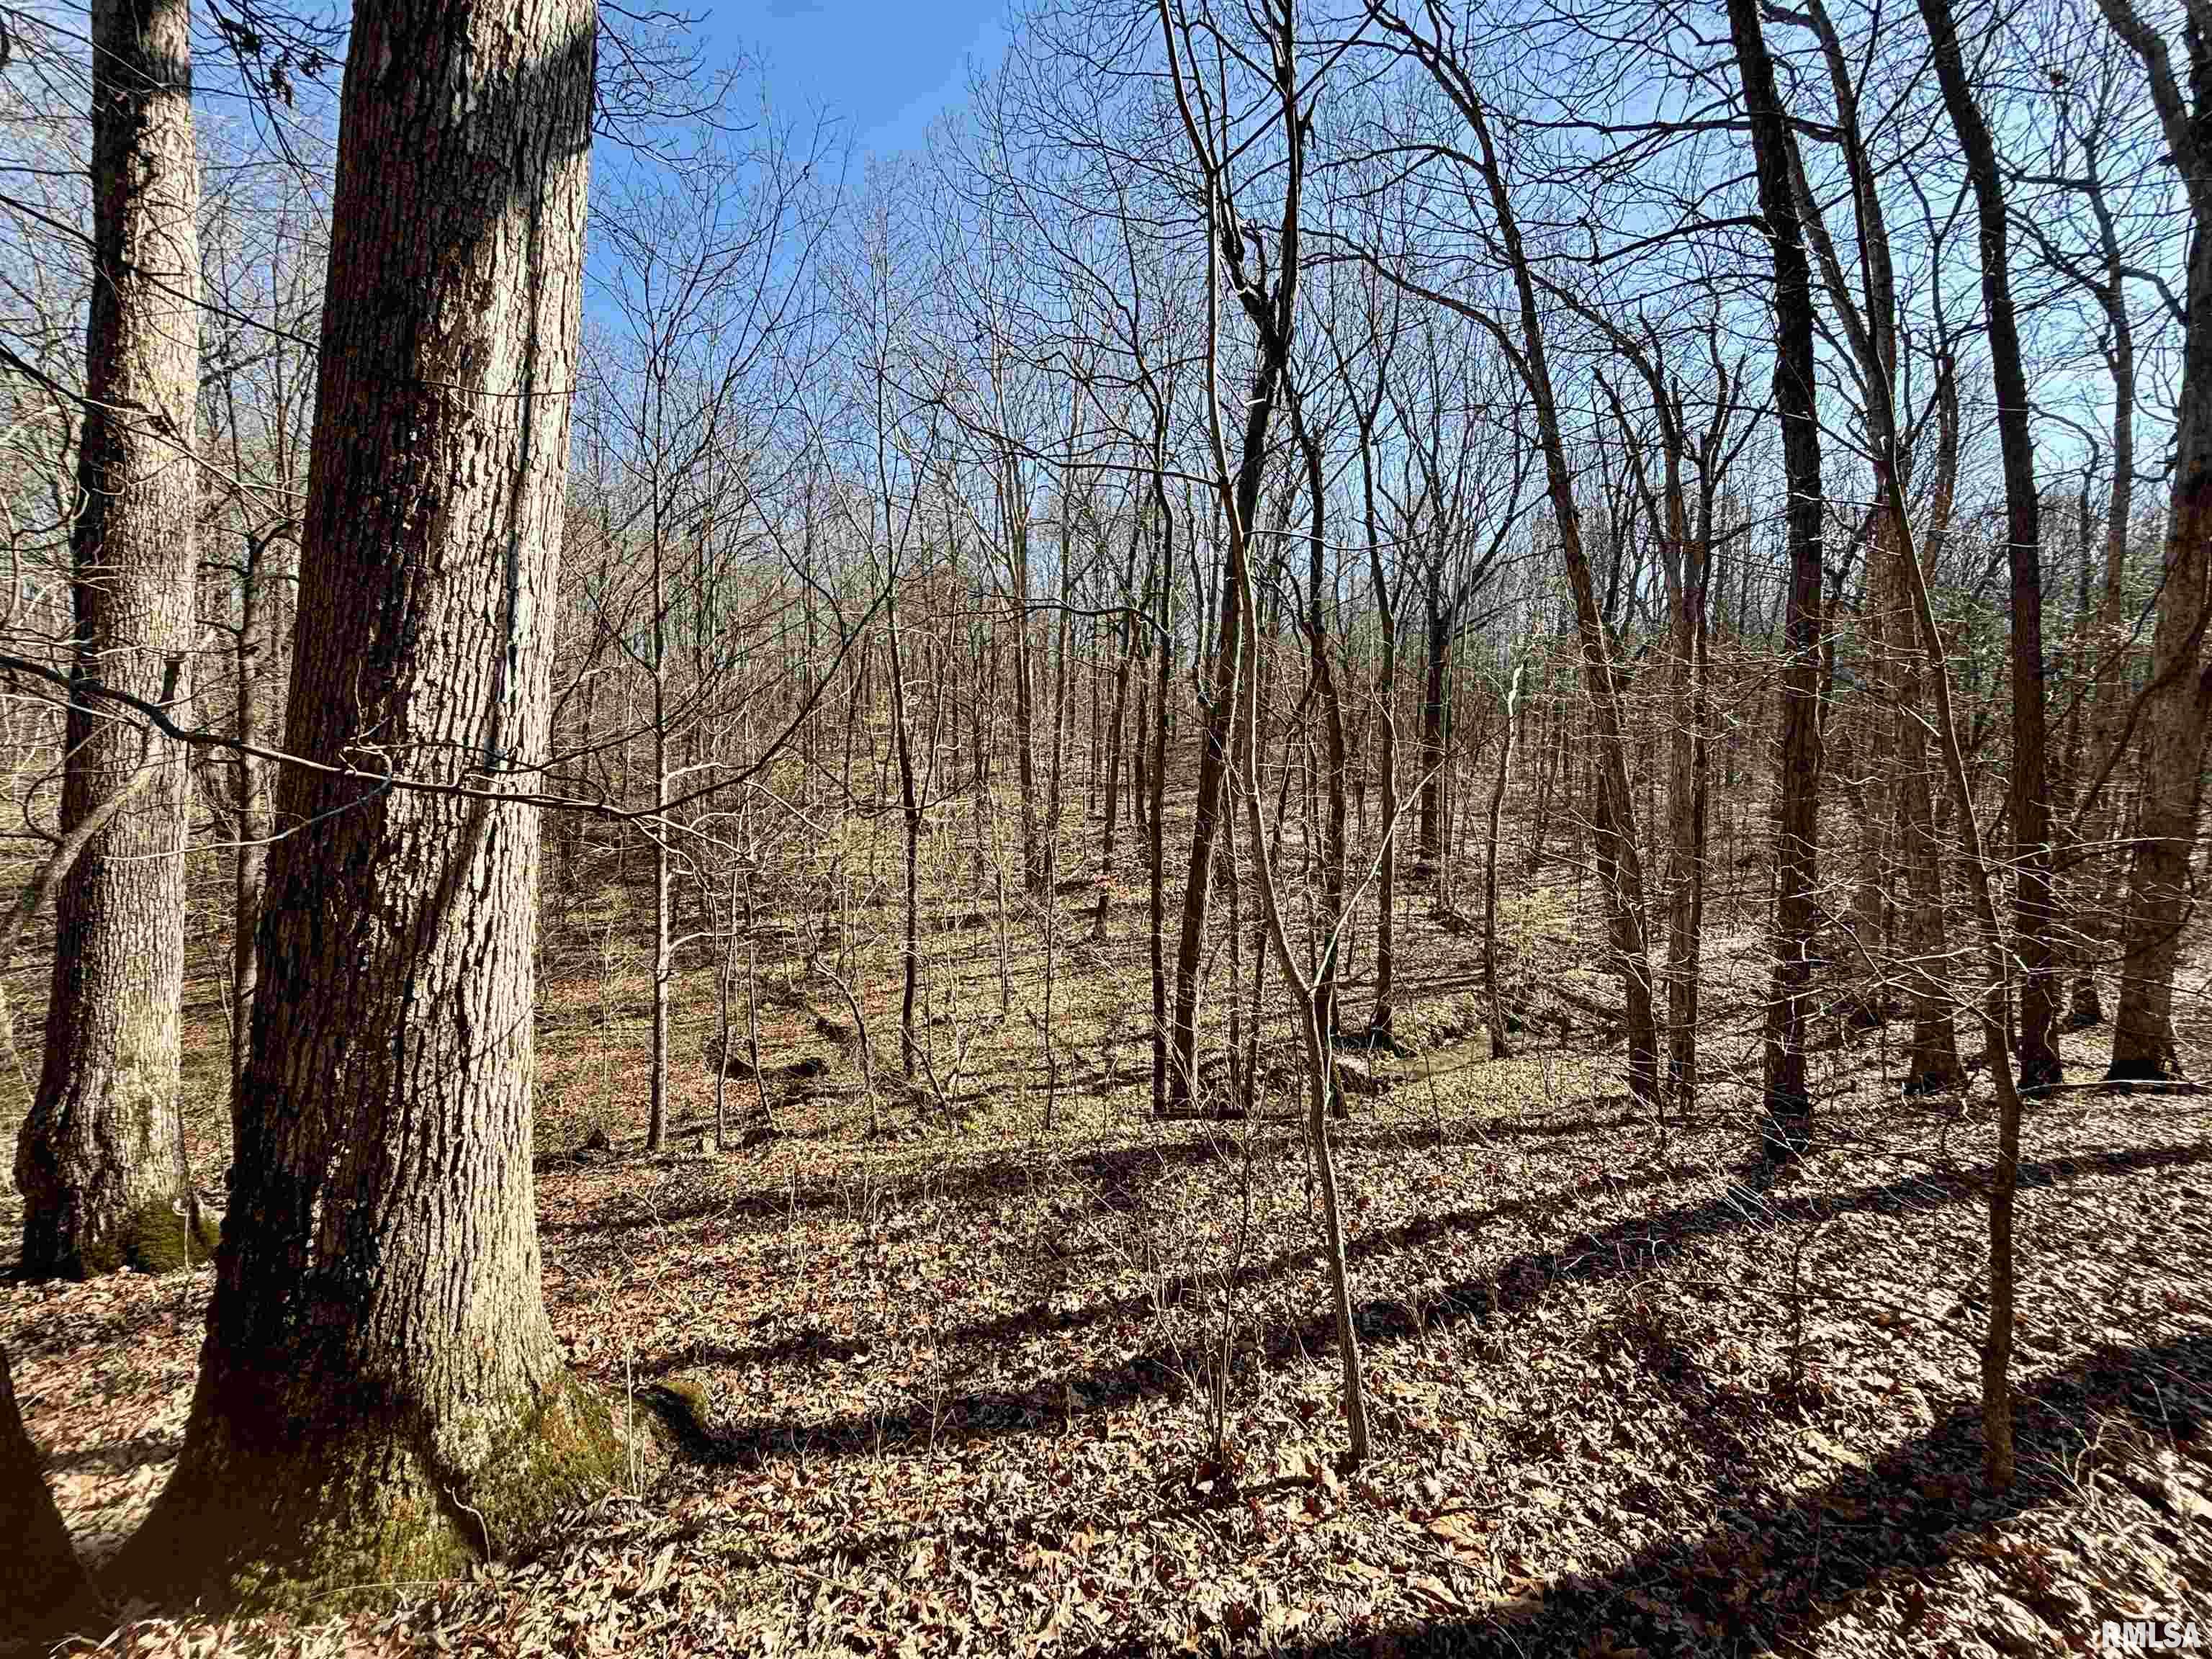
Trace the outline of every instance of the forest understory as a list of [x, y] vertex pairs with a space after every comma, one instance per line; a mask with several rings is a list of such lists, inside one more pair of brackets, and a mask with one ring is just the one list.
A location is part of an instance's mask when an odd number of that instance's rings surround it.
[[[714, 965], [692, 963], [678, 985], [668, 1152], [642, 1151], [644, 979], [589, 943], [619, 933], [634, 899], [606, 884], [549, 928], [539, 1021], [537, 1187], [548, 1308], [572, 1363], [641, 1430], [629, 1476], [544, 1555], [446, 1583], [366, 1587], [357, 1612], [325, 1625], [139, 1616], [80, 1651], [335, 1653], [2054, 1653], [2095, 1651], [2102, 1622], [2212, 1612], [2212, 1109], [2202, 1097], [2070, 1090], [2029, 1105], [2020, 1175], [2019, 1481], [1998, 1498], [1980, 1482], [1977, 1373], [1993, 1111], [1982, 1076], [1966, 1098], [1904, 1099], [1899, 1033], [1827, 1020], [1814, 1061], [1816, 1137], [1796, 1167], [1753, 1171], [1763, 944], [1754, 926], [1707, 939], [1707, 1086], [1691, 1121], [1659, 1124], [1630, 1109], [1591, 938], [1595, 890], [1547, 868], [1501, 904], [1517, 1055], [1491, 1060], [1468, 940], [1417, 886], [1401, 916], [1399, 1054], [1342, 1051], [1365, 1069], [1335, 1135], [1376, 1452], [1340, 1474], [1334, 1343], [1294, 1065], [1243, 1121], [1152, 1118], [1143, 890], [1116, 890], [1103, 939], [1089, 887], [1060, 901], [1048, 1028], [1043, 912], [1016, 904], [1003, 980], [995, 928], [939, 927], [927, 946], [939, 1089], [896, 1084], [895, 952], [882, 944], [861, 1010], [893, 1039], [864, 1057], [796, 962], [757, 963], [760, 1077], [732, 1068], [719, 1146], [708, 1052], [719, 1034]], [[0, 1287], [0, 1337], [64, 1518], [94, 1560], [130, 1534], [179, 1450], [214, 1274], [192, 1273]], [[204, 1201], [219, 1206], [227, 1129], [221, 999], [203, 999], [188, 1042], [189, 1145]], [[2176, 1011], [2191, 1072], [2211, 1048], [2202, 950], [2189, 951]], [[2101, 1075], [2102, 1030], [2064, 1039], [2069, 1076]]]

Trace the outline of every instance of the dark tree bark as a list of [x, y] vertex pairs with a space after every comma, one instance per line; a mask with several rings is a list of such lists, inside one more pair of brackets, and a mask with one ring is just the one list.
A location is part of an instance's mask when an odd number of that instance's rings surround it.
[[1929, 33], [1937, 76], [1977, 201], [1984, 308], [1987, 314], [2007, 510], [2013, 744], [2009, 804], [2015, 873], [2014, 948], [2020, 961], [2018, 1085], [2026, 1094], [2048, 1090], [2063, 1079], [2055, 1040], [2058, 987], [2051, 939], [2055, 907], [2047, 757], [2039, 517], [2027, 380], [2009, 276], [2008, 233], [1998, 160], [1989, 129], [1968, 86], [1950, 0], [1918, 0]]
[[39, 1089], [18, 1139], [15, 1176], [24, 1200], [23, 1270], [31, 1276], [85, 1276], [126, 1265], [161, 1272], [205, 1256], [183, 1181], [178, 1099], [190, 786], [185, 747], [102, 702], [101, 690], [174, 708], [189, 703], [194, 638], [196, 471], [192, 457], [198, 388], [198, 173], [191, 101], [189, 13], [185, 0], [94, 4], [91, 21], [94, 277], [87, 337], [86, 404], [78, 460], [79, 515], [72, 534], [75, 649], [60, 829], [65, 836], [148, 768], [154, 773], [130, 811], [114, 815], [70, 867], [56, 905], [58, 933]]
[[1815, 400], [1816, 373], [1812, 277], [1793, 185], [1790, 136], [1755, 0], [1728, 0], [1728, 15], [1752, 136], [1759, 202], [1774, 268], [1778, 352], [1773, 390], [1783, 431], [1790, 569], [1785, 614], [1777, 830], [1778, 895], [1775, 918], [1775, 955], [1765, 1042], [1765, 1151], [1771, 1156], [1795, 1156], [1809, 1133], [1813, 1110], [1804, 1054], [1811, 988], [1818, 842], [1820, 628], [1823, 577], [1821, 543], [1824, 504]]
[[198, 1386], [177, 1471], [117, 1565], [118, 1582], [136, 1592], [261, 1603], [312, 1603], [363, 1585], [443, 1577], [542, 1539], [557, 1514], [604, 1490], [623, 1455], [609, 1413], [567, 1371], [542, 1302], [531, 1161], [538, 811], [499, 794], [526, 782], [547, 747], [552, 617], [577, 337], [595, 33], [591, 0], [530, 0], [492, 12], [451, 0], [368, 0], [356, 9], [343, 98], [295, 659], [279, 815], [293, 831], [271, 851], [262, 936], [263, 976], [246, 1075], [235, 1097], [232, 1200]]

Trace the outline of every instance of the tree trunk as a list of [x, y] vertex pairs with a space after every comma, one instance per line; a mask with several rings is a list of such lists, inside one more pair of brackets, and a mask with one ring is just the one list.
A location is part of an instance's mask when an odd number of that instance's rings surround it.
[[[1463, 66], [1393, 19], [1385, 25], [1409, 43], [1471, 127], [1477, 141], [1480, 167], [1514, 282], [1522, 345], [1516, 367], [1534, 407], [1553, 522], [1574, 606], [1582, 659], [1596, 729], [1593, 763], [1600, 776], [1599, 866], [1604, 886], [1610, 951], [1623, 982], [1630, 1094], [1646, 1108], [1657, 1101], [1658, 1046], [1641, 855], [1635, 832], [1620, 674], [1605, 617], [1597, 600], [1548, 361], [1534, 276], [1482, 100]], [[1493, 330], [1497, 325], [1486, 312], [1465, 313]]]
[[[1948, 986], [1950, 950], [1945, 913], [1945, 885], [1930, 787], [1926, 726], [1923, 710], [1929, 676], [1943, 670], [1940, 659], [1931, 663], [1917, 642], [1911, 573], [1905, 563], [1908, 538], [1893, 519], [1889, 532], [1889, 604], [1905, 622], [1895, 671], [1897, 789], [1908, 896], [1902, 933], [1915, 1019], [1905, 1088], [1908, 1095], [1962, 1091], [1966, 1079], [1958, 1051], [1954, 1012]], [[1931, 559], [1941, 556], [1953, 510], [1960, 439], [1959, 404], [1950, 364], [1938, 364], [1938, 456], [1929, 509]]]
[[[1668, 1093], [1678, 1115], [1693, 1109], [1698, 1091], [1697, 1032], [1702, 927], [1705, 668], [1703, 652], [1706, 546], [1691, 544], [1685, 518], [1677, 512], [1680, 578], [1671, 598], [1669, 667], [1675, 679], [1674, 712], [1668, 738]], [[1679, 501], [1679, 486], [1669, 490]]]
[[1152, 478], [1161, 529], [1160, 629], [1155, 667], [1153, 724], [1146, 738], [1152, 751], [1147, 783], [1148, 823], [1146, 826], [1150, 948], [1152, 991], [1152, 1107], [1156, 1115], [1169, 1110], [1171, 1102], [1170, 990], [1165, 957], [1164, 834], [1165, 783], [1170, 758], [1176, 575], [1173, 518], [1158, 459], [1156, 438], [1155, 466]]
[[2212, 216], [2199, 209], [2194, 228], [2188, 266], [2188, 313], [2172, 477], [2148, 689], [2142, 714], [2143, 776], [2124, 927], [2124, 951], [2108, 1077], [2115, 1080], [2156, 1079], [2179, 1074], [2171, 1010], [2181, 933], [2193, 908], [2191, 864], [2203, 791], [2208, 715], [2212, 715], [2212, 671], [2203, 649], [2209, 613], [2212, 613]]
[[264, 743], [259, 638], [269, 543], [266, 538], [248, 535], [245, 568], [241, 574], [240, 629], [235, 654], [238, 739], [242, 746], [237, 759], [236, 813], [237, 848], [234, 866], [232, 1006], [232, 1075], [234, 1082], [244, 1074], [257, 977], [255, 942], [267, 856], [267, 791], [263, 763], [249, 751]]
[[[1138, 633], [1137, 615], [1145, 606], [1135, 590], [1137, 547], [1143, 533], [1143, 512], [1133, 508], [1131, 546], [1122, 582], [1121, 599], [1127, 608], [1121, 618], [1121, 640], [1115, 665], [1111, 701], [1104, 727], [1104, 781], [1103, 836], [1099, 863], [1102, 904], [1114, 870], [1127, 696], [1137, 659]], [[1134, 797], [1140, 788], [1140, 769], [1133, 757], [1131, 793]], [[1152, 575], [1147, 572], [1147, 596]], [[1141, 703], [1138, 720], [1141, 730]]]
[[1395, 710], [1398, 637], [1389, 585], [1384, 568], [1376, 518], [1369, 441], [1363, 434], [1363, 488], [1370, 574], [1377, 606], [1382, 654], [1376, 694], [1379, 712], [1378, 773], [1383, 841], [1378, 855], [1375, 998], [1369, 1026], [1372, 1040], [1387, 1047], [1392, 1042], [1395, 960], [1395, 920], [1400, 818]]
[[1323, 822], [1321, 906], [1316, 921], [1322, 951], [1313, 991], [1323, 1042], [1334, 1042], [1338, 1026], [1337, 992], [1346, 886], [1346, 808], [1347, 744], [1341, 696], [1335, 675], [1327, 628], [1328, 574], [1326, 568], [1326, 484], [1322, 445], [1306, 423], [1303, 402], [1294, 393], [1290, 404], [1292, 423], [1305, 461], [1310, 502], [1308, 589], [1304, 618], [1313, 688], [1321, 702], [1324, 729], [1326, 816]]
[[1282, 368], [1278, 354], [1263, 350], [1248, 404], [1243, 459], [1233, 495], [1237, 520], [1224, 540], [1226, 565], [1221, 584], [1221, 611], [1211, 707], [1207, 711], [1200, 763], [1192, 846], [1178, 942], [1167, 1083], [1170, 1111], [1188, 1111], [1193, 1099], [1198, 1003], [1205, 921], [1215, 842], [1224, 814], [1244, 624], [1240, 594], [1246, 583], [1244, 527], [1253, 522], [1265, 458], [1266, 432]]
[[442, 1577], [542, 1540], [562, 1512], [604, 1492], [623, 1458], [610, 1413], [568, 1373], [542, 1301], [531, 1160], [538, 811], [496, 794], [532, 776], [547, 746], [553, 609], [576, 344], [596, 24], [590, 0], [526, 0], [508, 9], [368, 0], [356, 8], [343, 105], [295, 661], [280, 808], [296, 830], [272, 849], [263, 930], [264, 971], [246, 1080], [236, 1094], [232, 1201], [196, 1392], [177, 1470], [117, 1565], [117, 1582], [153, 1597], [307, 1605], [381, 1583]]
[[[2089, 660], [2097, 665], [2089, 726], [2099, 765], [2117, 770], [2128, 706], [2127, 632], [2123, 626], [2124, 583], [2135, 477], [2134, 410], [2137, 382], [2133, 330], [2124, 287], [2124, 261], [2115, 222], [2093, 160], [2088, 198], [2099, 226], [2105, 279], [2098, 293], [2109, 331], [2106, 354], [2112, 386], [2112, 481], [2106, 510], [2102, 586]], [[2076, 1029], [2101, 1023], [2104, 1016], [2094, 967], [2112, 933], [2112, 910], [2103, 901], [2108, 892], [2117, 902], [2120, 862], [2106, 853], [2080, 884], [2089, 900], [2086, 916], [2076, 912], [2075, 928], [2076, 958], [2067, 1023]], [[2124, 821], [2115, 799], [2119, 790], [2106, 775], [2081, 781], [2091, 797], [2078, 803], [2072, 838], [2086, 850], [2101, 848]]]
[[1977, 201], [1981, 268], [2005, 489], [2008, 569], [2013, 743], [2010, 799], [2015, 888], [2014, 950], [2020, 963], [2018, 1056], [2020, 1088], [2039, 1093], [2063, 1081], [2055, 1039], [2058, 986], [2051, 938], [2056, 908], [2052, 883], [2051, 815], [2048, 779], [2039, 520], [2027, 379], [2009, 279], [2008, 234], [1999, 163], [1990, 133], [1969, 88], [1950, 0], [1918, 0], [1934, 48], [1933, 61]]
[[656, 658], [653, 678], [653, 727], [651, 736], [653, 773], [653, 894], [647, 1152], [658, 1153], [665, 1147], [667, 1122], [672, 975], [672, 869], [666, 811], [669, 773], [665, 669], [658, 647], [660, 633], [658, 615], [655, 621]]
[[198, 1241], [183, 1179], [178, 1103], [190, 789], [185, 749], [99, 696], [106, 690], [182, 712], [189, 707], [195, 630], [195, 415], [198, 394], [198, 167], [191, 114], [189, 19], [186, 0], [147, 0], [141, 4], [95, 3], [91, 18], [94, 275], [87, 337], [86, 401], [77, 468], [81, 508], [72, 534], [75, 648], [61, 820], [64, 836], [147, 767], [156, 775], [130, 811], [115, 816], [70, 868], [60, 894], [41, 1079], [17, 1146], [15, 1176], [24, 1201], [23, 1270], [28, 1276], [85, 1276], [127, 1264], [157, 1272], [186, 1264]]
[[896, 595], [898, 575], [895, 568], [887, 587], [886, 623], [893, 741], [900, 782], [903, 839], [901, 1035], [902, 1073], [911, 1082], [915, 1072], [916, 1042], [915, 1026], [919, 966], [918, 914], [919, 846], [923, 817], [908, 723], [907, 690]]
[[1778, 894], [1775, 915], [1775, 957], [1766, 1024], [1763, 1139], [1768, 1156], [1794, 1157], [1809, 1133], [1812, 1113], [1804, 1052], [1811, 987], [1818, 836], [1820, 632], [1823, 501], [1815, 396], [1814, 321], [1811, 271], [1792, 184], [1790, 138], [1755, 0], [1729, 0], [1728, 14], [1752, 134], [1761, 211], [1773, 261], [1777, 341], [1775, 398], [1783, 430], [1790, 563], [1785, 620], [1777, 831]]
[[1525, 665], [1517, 661], [1513, 665], [1504, 699], [1504, 716], [1498, 761], [1489, 802], [1486, 838], [1484, 895], [1484, 978], [1490, 1034], [1490, 1054], [1492, 1060], [1506, 1058], [1510, 1054], [1498, 974], [1498, 949], [1497, 935], [1498, 889], [1498, 859], [1503, 807], [1510, 782], [1516, 744], [1516, 720]]

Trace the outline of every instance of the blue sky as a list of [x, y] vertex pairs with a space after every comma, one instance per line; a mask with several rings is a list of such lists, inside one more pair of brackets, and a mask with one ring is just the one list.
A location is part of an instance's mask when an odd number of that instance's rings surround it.
[[930, 123], [944, 109], [963, 100], [969, 58], [986, 69], [994, 67], [1003, 48], [1003, 0], [757, 0], [757, 3], [704, 8], [696, 31], [716, 56], [743, 46], [765, 59], [770, 96], [792, 113], [817, 104], [846, 118], [860, 151], [887, 155], [919, 145]]

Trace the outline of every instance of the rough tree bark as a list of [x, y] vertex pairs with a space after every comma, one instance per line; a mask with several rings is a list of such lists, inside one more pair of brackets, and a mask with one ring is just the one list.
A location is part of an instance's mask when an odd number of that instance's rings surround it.
[[60, 827], [65, 836], [147, 768], [155, 773], [130, 811], [115, 815], [70, 869], [57, 902], [57, 935], [39, 1090], [18, 1139], [15, 1177], [24, 1200], [23, 1270], [28, 1276], [85, 1276], [126, 1265], [161, 1272], [205, 1255], [183, 1181], [178, 1099], [190, 785], [185, 746], [102, 703], [100, 689], [173, 708], [189, 703], [194, 636], [196, 474], [192, 454], [198, 386], [198, 172], [191, 100], [189, 12], [185, 0], [102, 0], [91, 13], [94, 277], [87, 336], [86, 402], [78, 462], [79, 515], [72, 534], [75, 651]]
[[576, 348], [596, 26], [592, 0], [527, 0], [493, 11], [453, 0], [366, 0], [356, 8], [343, 98], [295, 651], [280, 811], [297, 829], [272, 850], [263, 927], [263, 979], [246, 1079], [236, 1094], [232, 1203], [185, 1442], [174, 1474], [116, 1565], [117, 1582], [134, 1592], [278, 1605], [341, 1599], [362, 1586], [444, 1577], [544, 1537], [555, 1516], [604, 1490], [623, 1457], [610, 1415], [567, 1371], [542, 1302], [531, 1161], [538, 812], [499, 793], [528, 780], [547, 745], [555, 586]]

